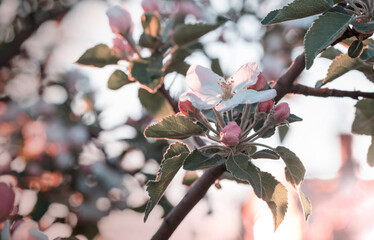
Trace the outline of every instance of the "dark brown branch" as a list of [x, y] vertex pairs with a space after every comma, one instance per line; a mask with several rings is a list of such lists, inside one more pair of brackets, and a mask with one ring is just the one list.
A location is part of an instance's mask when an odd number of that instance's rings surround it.
[[275, 102], [277, 102], [287, 94], [291, 88], [293, 84], [293, 83], [305, 68], [305, 54], [303, 53], [297, 57], [285, 73], [278, 79], [274, 88], [277, 92], [277, 95], [275, 99]]
[[338, 90], [334, 89], [324, 88], [317, 89], [298, 84], [296, 84], [291, 87], [289, 93], [300, 94], [307, 96], [329, 97], [349, 97], [354, 99], [358, 99], [360, 97], [370, 98], [374, 99], [374, 92], [349, 91]]
[[152, 240], [157, 240], [168, 239], [172, 234], [180, 223], [184, 218], [197, 203], [203, 198], [210, 187], [223, 173], [225, 170], [225, 166], [224, 164], [217, 167], [211, 168], [205, 171], [205, 172], [190, 189], [181, 201], [169, 214], [164, 220], [158, 231], [156, 233], [152, 238]]
[[[203, 198], [207, 191], [210, 187], [225, 171], [225, 165], [219, 165], [221, 166], [211, 168], [205, 171], [201, 178], [195, 183], [193, 185], [178, 205], [172, 210], [164, 220], [162, 224], [156, 233], [151, 240], [159, 240], [168, 239], [172, 234], [184, 218], [197, 203]], [[298, 56], [290, 67], [279, 79], [275, 87], [278, 93], [277, 98], [278, 102], [284, 95], [288, 93], [293, 83], [296, 79], [301, 73], [305, 67], [305, 56], [303, 52], [302, 54]]]

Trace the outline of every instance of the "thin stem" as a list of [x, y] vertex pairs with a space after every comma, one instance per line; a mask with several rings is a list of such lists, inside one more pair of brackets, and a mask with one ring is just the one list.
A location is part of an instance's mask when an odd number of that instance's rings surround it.
[[264, 125], [263, 127], [256, 132], [250, 136], [244, 139], [245, 140], [240, 140], [240, 142], [244, 142], [253, 141], [257, 139], [263, 135], [260, 135], [264, 133], [262, 132], [265, 132], [269, 127]]
[[233, 121], [233, 115], [232, 110], [228, 110], [230, 111], [227, 111], [229, 121]]
[[251, 109], [251, 105], [250, 104], [246, 104], [246, 106], [245, 106], [243, 114], [242, 114], [240, 127], [243, 131], [244, 129], [242, 128], [244, 128], [248, 120], [248, 117]]
[[254, 120], [253, 121], [244, 132], [243, 131], [241, 138], [240, 136], [240, 140], [246, 137], [253, 128], [257, 122]]
[[213, 110], [215, 114], [216, 119], [218, 123], [219, 124], [221, 129], [223, 129], [225, 125], [226, 125], [222, 116], [221, 113], [220, 113], [213, 108]]
[[131, 47], [133, 49], [135, 53], [138, 57], [138, 58], [142, 58], [141, 54], [134, 40], [131, 35], [128, 35], [124, 36], [127, 41]]

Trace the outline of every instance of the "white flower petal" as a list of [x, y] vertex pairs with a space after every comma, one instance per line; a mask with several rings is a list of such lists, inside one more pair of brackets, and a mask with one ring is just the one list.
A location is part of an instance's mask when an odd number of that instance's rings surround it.
[[245, 95], [243, 94], [235, 94], [232, 98], [227, 100], [223, 100], [219, 105], [217, 105], [215, 109], [220, 112], [225, 111], [232, 109], [238, 105], [240, 104], [244, 104], [246, 102]]
[[260, 71], [257, 64], [252, 62], [243, 65], [232, 75], [230, 79], [232, 78], [234, 82], [233, 85], [233, 90], [240, 90], [245, 88], [256, 83], [257, 82], [257, 78], [260, 72]]
[[209, 92], [209, 95], [214, 95], [213, 92], [217, 95], [221, 93], [221, 89], [219, 85], [218, 86], [219, 80], [223, 78], [219, 76], [209, 69], [201, 66], [199, 65], [192, 65], [187, 72], [186, 79], [187, 85], [192, 91], [201, 93], [202, 94]]
[[218, 104], [221, 100], [221, 99], [216, 97], [216, 96], [203, 95], [196, 92], [187, 92], [185, 93], [184, 93], [180, 96], [179, 101], [184, 101], [189, 100], [195, 108], [200, 109], [208, 109], [212, 108]]
[[257, 91], [250, 89], [246, 90], [244, 90], [243, 93], [239, 93], [242, 94], [243, 94], [245, 99], [246, 99], [245, 103], [248, 104], [252, 104], [254, 103], [266, 101], [274, 98], [277, 94], [275, 89], [271, 89], [262, 91]]

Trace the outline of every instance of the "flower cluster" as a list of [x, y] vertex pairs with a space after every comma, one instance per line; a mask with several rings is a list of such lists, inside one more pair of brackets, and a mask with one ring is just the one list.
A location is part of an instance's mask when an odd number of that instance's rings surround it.
[[[189, 68], [186, 78], [188, 87], [192, 90], [182, 94], [179, 99], [179, 106], [180, 112], [187, 116], [195, 119], [208, 129], [206, 136], [210, 139], [223, 145], [227, 150], [239, 152], [247, 145], [251, 145], [257, 139], [263, 136], [269, 130], [279, 125], [286, 124], [286, 120], [290, 114], [290, 109], [287, 103], [281, 103], [275, 106], [273, 99], [276, 95], [275, 89], [267, 89], [267, 81], [259, 70], [257, 64], [253, 63], [247, 63], [236, 72], [230, 78], [226, 79], [212, 72], [211, 70], [198, 65], [193, 65]], [[203, 114], [207, 111], [214, 111], [214, 119], [209, 119]], [[254, 133], [250, 134], [253, 129]]]

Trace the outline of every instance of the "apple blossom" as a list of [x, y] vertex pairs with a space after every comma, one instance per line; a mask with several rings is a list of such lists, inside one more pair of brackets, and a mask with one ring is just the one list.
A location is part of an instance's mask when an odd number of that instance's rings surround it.
[[229, 146], [235, 146], [239, 144], [239, 141], [242, 131], [241, 129], [235, 121], [230, 121], [222, 130], [220, 134], [220, 140], [224, 145]]
[[244, 89], [250, 86], [256, 84], [258, 76], [260, 72], [256, 63], [246, 63], [228, 79], [226, 80], [208, 69], [199, 65], [192, 65], [187, 72], [186, 78], [187, 86], [193, 91], [184, 93], [180, 97], [180, 101], [190, 100], [193, 106], [199, 109], [209, 109], [214, 107], [218, 111], [226, 111], [231, 109], [240, 104], [251, 104], [272, 99], [276, 96], [276, 91], [272, 89], [261, 91], [256, 91], [252, 89]]
[[141, 4], [142, 7], [145, 12], [158, 12], [159, 10], [159, 0], [143, 0]]
[[108, 17], [110, 26], [113, 32], [114, 33], [118, 35], [123, 36], [131, 35], [133, 30], [134, 26], [131, 16], [129, 12], [125, 6], [114, 6], [110, 8], [109, 8], [106, 13]]
[[258, 111], [261, 112], [265, 113], [269, 113], [272, 108], [273, 108], [274, 104], [275, 103], [271, 100], [267, 100], [267, 101], [259, 103], [258, 107]]
[[280, 122], [287, 119], [290, 114], [290, 109], [288, 103], [281, 103], [276, 106], [275, 105], [274, 111], [274, 115], [277, 121]]

